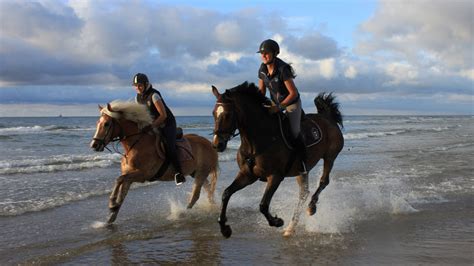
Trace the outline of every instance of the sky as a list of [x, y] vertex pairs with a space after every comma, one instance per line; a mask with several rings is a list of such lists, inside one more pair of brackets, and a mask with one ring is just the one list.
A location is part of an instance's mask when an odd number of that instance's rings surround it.
[[135, 72], [145, 73], [176, 115], [211, 115], [215, 100], [211, 90], [211, 84], [223, 91], [247, 81], [258, 83], [257, 71], [262, 61], [256, 51], [263, 40], [271, 38], [277, 41], [281, 48], [280, 58], [294, 67], [296, 74], [295, 83], [302, 96], [304, 109], [308, 113], [316, 111], [312, 100], [320, 92], [334, 92], [344, 115], [474, 115], [474, 47], [473, 43], [474, 2], [466, 0], [333, 0], [284, 1], [280, 0], [200, 1], [168, 0], [159, 1], [143, 0], [0, 0], [0, 116], [98, 116], [97, 106], [117, 99], [130, 101], [136, 94], [131, 84]]

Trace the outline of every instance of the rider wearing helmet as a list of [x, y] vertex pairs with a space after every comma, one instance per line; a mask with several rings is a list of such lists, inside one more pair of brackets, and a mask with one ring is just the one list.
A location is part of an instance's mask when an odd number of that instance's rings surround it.
[[185, 182], [185, 177], [183, 176], [181, 166], [178, 159], [176, 149], [176, 121], [173, 114], [164, 101], [159, 91], [153, 88], [146, 75], [138, 72], [133, 79], [133, 85], [137, 91], [136, 102], [147, 106], [153, 119], [154, 119], [152, 123], [153, 131], [156, 132], [160, 129], [165, 139], [166, 150], [168, 158], [176, 170], [175, 179], [176, 184], [179, 185]]
[[277, 57], [280, 51], [278, 43], [270, 38], [262, 42], [257, 53], [261, 54], [262, 63], [258, 71], [259, 85], [259, 89], [262, 94], [265, 95], [268, 88], [272, 100], [281, 111], [286, 110], [286, 114], [289, 119], [292, 135], [294, 139], [295, 147], [300, 155], [302, 162], [302, 175], [307, 173], [305, 164], [306, 156], [306, 147], [302, 136], [300, 133], [302, 107], [300, 95], [295, 85], [293, 80], [296, 76], [292, 67], [281, 59]]

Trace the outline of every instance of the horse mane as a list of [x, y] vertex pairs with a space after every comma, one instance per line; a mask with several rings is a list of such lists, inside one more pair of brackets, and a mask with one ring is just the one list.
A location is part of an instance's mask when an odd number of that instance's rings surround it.
[[123, 101], [115, 100], [110, 103], [111, 110], [108, 108], [104, 108], [101, 110], [101, 114], [105, 114], [113, 118], [120, 119], [125, 119], [137, 123], [138, 127], [141, 129], [151, 124], [153, 120], [146, 106], [138, 103], [127, 101]]
[[268, 99], [265, 95], [261, 94], [258, 87], [253, 83], [248, 83], [246, 80], [245, 82], [233, 88], [227, 90], [224, 94], [224, 98], [228, 97], [232, 97], [236, 95], [244, 95], [248, 96], [253, 99], [254, 99], [259, 103], [265, 103], [269, 100]]

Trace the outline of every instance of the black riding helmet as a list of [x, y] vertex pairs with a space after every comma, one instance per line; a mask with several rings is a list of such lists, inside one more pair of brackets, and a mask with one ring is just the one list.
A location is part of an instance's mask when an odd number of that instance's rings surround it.
[[266, 52], [273, 53], [274, 56], [276, 56], [279, 54], [280, 50], [279, 46], [277, 42], [271, 39], [266, 39], [268, 40], [263, 41], [260, 46], [259, 51], [256, 52], [259, 53]]
[[149, 82], [148, 78], [145, 74], [141, 73], [137, 73], [134, 77], [132, 82], [134, 86], [135, 85], [138, 84], [142, 84], [146, 86]]

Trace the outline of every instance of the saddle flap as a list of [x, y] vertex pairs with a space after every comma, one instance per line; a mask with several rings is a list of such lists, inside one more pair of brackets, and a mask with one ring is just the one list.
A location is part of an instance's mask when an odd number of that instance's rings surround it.
[[302, 122], [301, 126], [302, 126], [301, 134], [302, 134], [305, 141], [306, 147], [310, 147], [317, 144], [321, 141], [322, 137], [321, 130], [318, 124], [314, 121], [310, 119], [307, 119]]
[[[181, 162], [185, 161], [194, 160], [194, 159], [192, 151], [192, 147], [188, 139], [186, 139], [182, 135], [180, 139], [176, 141], [176, 150], [179, 162], [180, 161]], [[157, 153], [160, 158], [164, 160], [166, 157], [166, 149], [163, 141], [157, 141], [155, 144], [155, 148]]]
[[[307, 118], [301, 120], [301, 133], [307, 148], [317, 144], [321, 141], [322, 137], [321, 130], [318, 124], [314, 120]], [[292, 143], [292, 136], [288, 119], [284, 115], [280, 115], [280, 125], [281, 133], [287, 145], [290, 149], [293, 148], [289, 143]]]

